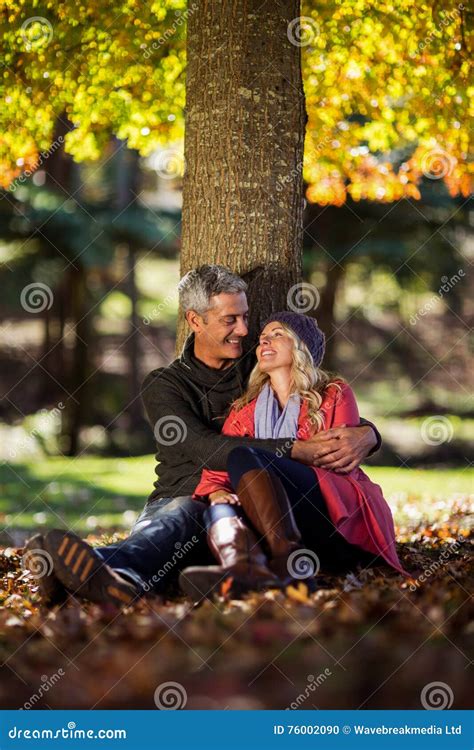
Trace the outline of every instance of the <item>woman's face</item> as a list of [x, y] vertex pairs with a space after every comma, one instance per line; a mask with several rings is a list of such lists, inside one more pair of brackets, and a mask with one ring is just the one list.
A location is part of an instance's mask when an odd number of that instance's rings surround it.
[[293, 354], [294, 342], [290, 335], [284, 329], [281, 324], [275, 321], [267, 324], [261, 333], [256, 351], [257, 360], [259, 364], [259, 369], [263, 372], [270, 372], [278, 368], [291, 368], [293, 360]]

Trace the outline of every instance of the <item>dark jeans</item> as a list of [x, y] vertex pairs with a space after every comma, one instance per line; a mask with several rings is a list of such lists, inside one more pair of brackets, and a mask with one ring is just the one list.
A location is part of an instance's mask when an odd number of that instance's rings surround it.
[[316, 553], [320, 561], [322, 569], [337, 572], [349, 569], [359, 563], [369, 565], [379, 561], [375, 556], [347, 542], [334, 526], [329, 516], [326, 504], [314, 472], [311, 468], [295, 460], [279, 457], [265, 450], [246, 447], [236, 447], [229, 455], [227, 467], [231, 482], [235, 493], [243, 474], [253, 469], [264, 469], [272, 473], [280, 479], [286, 491], [292, 507], [296, 523], [302, 535], [303, 544]]
[[188, 496], [173, 498], [161, 498], [146, 506], [134, 525], [128, 538], [117, 544], [96, 548], [96, 551], [104, 562], [122, 575], [134, 582], [141, 592], [162, 592], [176, 582], [179, 572], [187, 566], [197, 564], [211, 564], [215, 562], [208, 548], [203, 518], [203, 513], [207, 505]]

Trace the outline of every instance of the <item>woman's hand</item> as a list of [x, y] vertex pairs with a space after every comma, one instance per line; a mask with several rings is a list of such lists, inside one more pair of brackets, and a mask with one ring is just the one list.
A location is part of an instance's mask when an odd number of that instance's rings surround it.
[[238, 496], [229, 492], [225, 490], [219, 490], [209, 494], [209, 501], [213, 504], [227, 504], [236, 505], [240, 504], [239, 501]]

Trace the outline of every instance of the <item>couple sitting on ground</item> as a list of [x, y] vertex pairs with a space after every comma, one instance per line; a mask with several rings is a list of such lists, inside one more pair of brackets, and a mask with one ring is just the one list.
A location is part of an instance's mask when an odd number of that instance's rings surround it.
[[178, 579], [182, 590], [196, 601], [226, 590], [238, 597], [247, 591], [281, 587], [302, 579], [314, 590], [317, 570], [348, 571], [359, 565], [386, 564], [406, 575], [397, 557], [392, 515], [380, 489], [358, 466], [381, 445], [375, 425], [360, 419], [354, 395], [348, 384], [321, 369], [326, 340], [315, 319], [296, 312], [276, 312], [264, 324], [255, 350], [243, 355], [242, 341], [249, 331], [245, 281], [222, 266], [203, 266], [188, 273], [179, 284], [180, 303], [192, 331], [179, 358], [166, 367], [152, 371], [143, 382], [142, 398], [157, 441], [158, 479], [145, 507], [127, 538], [118, 544], [94, 548], [71, 531], [55, 530], [34, 536], [27, 544], [25, 560], [32, 571], [46, 552], [52, 561], [52, 571], [38, 580], [44, 600], [53, 604], [72, 594], [96, 602], [110, 601], [122, 606], [147, 593], [166, 593]]

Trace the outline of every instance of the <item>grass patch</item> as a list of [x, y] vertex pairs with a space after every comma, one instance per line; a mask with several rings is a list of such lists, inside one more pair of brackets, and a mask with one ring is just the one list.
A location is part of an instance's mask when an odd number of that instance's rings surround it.
[[[153, 455], [134, 458], [116, 458], [84, 457], [73, 459], [60, 457], [44, 459], [40, 461], [3, 464], [0, 468], [0, 533], [9, 529], [32, 529], [38, 527], [70, 526], [79, 531], [92, 531], [130, 528], [135, 516], [143, 507], [153, 487], [155, 462]], [[464, 498], [473, 491], [473, 469], [419, 470], [388, 467], [371, 467], [366, 470], [371, 478], [381, 486], [400, 523], [405, 521], [404, 507], [408, 505], [431, 520], [435, 520], [444, 501]]]

